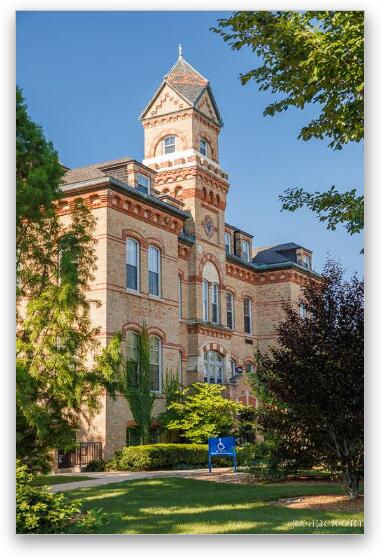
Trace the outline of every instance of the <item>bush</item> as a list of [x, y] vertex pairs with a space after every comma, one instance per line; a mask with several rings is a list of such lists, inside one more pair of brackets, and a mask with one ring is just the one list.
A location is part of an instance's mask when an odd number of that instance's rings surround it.
[[51, 493], [43, 486], [33, 486], [34, 476], [28, 472], [27, 467], [18, 461], [16, 471], [16, 534], [48, 534], [71, 533], [91, 533], [105, 520], [101, 509], [95, 511], [81, 512], [81, 502], [75, 501], [69, 503], [65, 500], [64, 495]]
[[281, 445], [274, 439], [269, 439], [261, 442], [243, 447], [238, 454], [238, 460], [239, 466], [245, 467], [255, 477], [261, 480], [275, 480], [285, 478], [288, 474], [295, 473], [302, 468], [309, 467], [310, 460], [307, 457], [306, 461], [300, 457], [299, 459], [289, 453], [286, 448]]
[[[106, 465], [106, 470], [115, 470], [122, 471], [127, 470], [140, 471], [170, 469], [184, 469], [196, 467], [208, 467], [208, 446], [200, 444], [159, 444], [150, 445], [142, 445], [126, 447], [121, 451], [117, 451], [114, 456]], [[232, 466], [231, 459], [219, 458], [213, 461], [215, 466]]]
[[105, 471], [107, 461], [102, 459], [96, 459], [89, 462], [85, 469], [86, 472], [100, 472]]

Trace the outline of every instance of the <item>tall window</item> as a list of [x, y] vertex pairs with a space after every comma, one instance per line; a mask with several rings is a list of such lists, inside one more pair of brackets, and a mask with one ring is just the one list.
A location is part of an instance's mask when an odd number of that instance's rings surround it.
[[182, 284], [180, 275], [178, 275], [178, 315], [179, 319], [182, 319]]
[[132, 378], [136, 385], [138, 384], [138, 337], [133, 331], [129, 331], [126, 336], [126, 357], [129, 367]]
[[212, 321], [213, 323], [218, 324], [220, 320], [219, 317], [219, 287], [217, 283], [213, 283], [212, 288], [212, 299], [211, 303], [212, 309]]
[[227, 255], [229, 255], [231, 252], [231, 234], [227, 232], [226, 231], [224, 235], [225, 245], [225, 250]]
[[150, 352], [150, 364], [152, 379], [152, 390], [155, 392], [161, 392], [161, 369], [162, 365], [161, 348], [161, 340], [157, 337], [153, 336], [149, 338]]
[[139, 245], [137, 241], [131, 238], [127, 238], [126, 243], [126, 288], [132, 290], [139, 291]]
[[307, 317], [307, 312], [305, 304], [302, 301], [299, 305], [299, 310], [300, 316], [303, 320], [304, 319]]
[[235, 378], [236, 374], [236, 364], [235, 360], [231, 359], [230, 361], [231, 379]]
[[209, 319], [209, 284], [207, 280], [203, 280], [202, 287], [202, 294], [203, 314], [203, 321], [207, 322]]
[[149, 276], [149, 294], [156, 296], [160, 296], [160, 253], [159, 249], [153, 246], [149, 246], [148, 254], [149, 260], [148, 264]]
[[244, 303], [243, 301], [244, 307], [244, 329], [245, 333], [250, 334], [252, 334], [252, 317], [251, 312], [252, 314], [251, 307], [251, 302], [250, 298], [244, 298]]
[[249, 261], [249, 242], [247, 241], [242, 241], [242, 259], [245, 261]]
[[203, 139], [201, 139], [200, 142], [199, 146], [199, 150], [202, 155], [206, 156], [208, 155], [208, 151], [207, 142]]
[[128, 361], [132, 361], [137, 362], [138, 358], [138, 338], [137, 334], [131, 331], [130, 330], [127, 334], [126, 339], [126, 357]]
[[163, 153], [165, 154], [169, 154], [175, 152], [175, 136], [168, 136], [164, 139], [163, 146]]
[[308, 269], [312, 268], [311, 267], [311, 262], [309, 257], [305, 255], [304, 255], [302, 259], [302, 266], [303, 266]]
[[226, 294], [226, 298], [227, 318], [227, 327], [230, 329], [234, 329], [234, 308], [233, 295], [231, 292], [227, 292]]
[[205, 367], [204, 376], [204, 382], [221, 384], [223, 381], [223, 359], [217, 352], [213, 351], [209, 351], [204, 353], [204, 363]]
[[178, 354], [178, 380], [181, 385], [183, 382], [183, 378], [182, 359], [182, 353], [179, 349]]
[[137, 174], [136, 186], [137, 190], [143, 193], [148, 194], [150, 193], [150, 178], [146, 177], [145, 175], [141, 174]]

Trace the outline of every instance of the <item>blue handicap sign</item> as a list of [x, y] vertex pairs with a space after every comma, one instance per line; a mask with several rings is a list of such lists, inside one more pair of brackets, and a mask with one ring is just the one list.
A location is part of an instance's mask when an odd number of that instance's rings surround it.
[[208, 464], [209, 472], [211, 472], [211, 456], [221, 456], [230, 457], [233, 459], [234, 469], [235, 473], [237, 471], [236, 454], [236, 446], [234, 437], [219, 437], [208, 439]]

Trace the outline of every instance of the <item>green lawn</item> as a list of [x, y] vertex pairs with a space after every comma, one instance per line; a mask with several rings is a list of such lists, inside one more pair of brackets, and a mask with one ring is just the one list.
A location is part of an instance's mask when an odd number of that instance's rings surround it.
[[67, 483], [81, 481], [89, 480], [93, 479], [93, 477], [80, 474], [77, 476], [55, 475], [37, 476], [34, 481], [34, 486], [50, 485], [54, 485], [63, 483]]
[[[363, 523], [363, 513], [330, 512], [314, 511], [303, 509], [290, 509], [267, 504], [267, 502], [283, 497], [291, 497], [300, 495], [342, 493], [341, 488], [335, 484], [324, 484], [320, 483], [244, 485], [227, 484], [178, 478], [157, 478], [153, 479], [130, 481], [103, 486], [82, 488], [68, 492], [66, 496], [70, 499], [77, 498], [83, 499], [85, 509], [102, 507], [108, 518], [108, 522], [95, 533], [123, 534], [240, 534], [247, 533], [298, 534], [315, 533], [336, 534], [363, 533], [363, 527], [359, 526], [353, 527], [345, 525], [351, 520]], [[343, 521], [344, 526], [335, 525], [335, 521]], [[318, 521], [327, 521], [326, 525]]]

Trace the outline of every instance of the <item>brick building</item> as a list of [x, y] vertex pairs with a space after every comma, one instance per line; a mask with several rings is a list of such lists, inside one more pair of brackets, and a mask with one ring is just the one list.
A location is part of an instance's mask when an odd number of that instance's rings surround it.
[[[263, 248], [252, 246], [252, 235], [225, 222], [225, 209], [229, 185], [228, 176], [220, 164], [218, 142], [223, 123], [209, 81], [180, 56], [165, 77], [140, 116], [144, 131], [144, 161], [138, 161], [128, 157], [70, 170], [66, 174], [60, 211], [63, 216], [71, 212], [71, 205], [76, 196], [84, 198], [97, 219], [96, 229], [98, 266], [90, 295], [103, 303], [92, 311], [93, 324], [100, 327], [103, 345], [117, 331], [123, 330], [128, 357], [134, 357], [136, 349], [136, 333], [144, 319], [149, 328], [154, 389], [157, 393], [155, 414], [164, 407], [163, 383], [166, 373], [174, 373], [185, 385], [197, 380], [226, 384], [228, 397], [256, 405], [245, 382], [246, 371], [253, 369], [255, 348], [265, 350], [275, 339], [274, 328], [282, 316], [281, 300], [298, 301], [300, 285], [312, 271], [312, 252], [294, 243], [289, 243]], [[122, 396], [113, 401], [105, 394], [102, 410], [90, 427], [79, 433], [82, 441], [101, 441], [106, 459], [128, 443], [133, 424], [132, 416]]]

